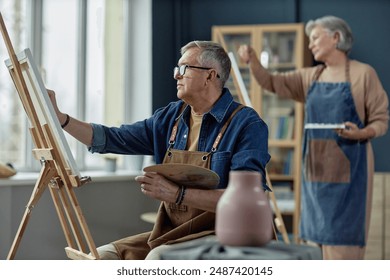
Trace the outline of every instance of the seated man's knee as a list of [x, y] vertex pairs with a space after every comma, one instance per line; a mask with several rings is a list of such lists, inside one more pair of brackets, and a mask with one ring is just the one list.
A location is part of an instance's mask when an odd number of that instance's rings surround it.
[[161, 259], [161, 255], [162, 253], [170, 248], [170, 245], [161, 245], [157, 247], [156, 247], [150, 251], [148, 255], [146, 256], [145, 260], [159, 260]]
[[103, 245], [97, 248], [97, 251], [100, 259], [105, 260], [119, 260], [121, 259], [114, 245], [110, 243], [110, 244]]

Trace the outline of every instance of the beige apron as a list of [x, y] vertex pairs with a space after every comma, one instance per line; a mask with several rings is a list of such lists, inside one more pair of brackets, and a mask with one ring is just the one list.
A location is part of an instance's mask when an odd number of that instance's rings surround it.
[[[163, 244], [172, 244], [187, 241], [209, 235], [214, 234], [215, 218], [215, 213], [205, 211], [190, 207], [184, 204], [178, 205], [174, 203], [165, 202], [161, 202], [154, 227], [152, 231], [132, 236], [113, 242], [119, 253], [122, 259], [144, 259], [151, 249]], [[177, 163], [190, 164], [210, 169], [211, 156], [216, 150], [219, 143], [233, 116], [244, 106], [240, 105], [231, 115], [222, 128], [216, 139], [210, 152], [205, 152], [181, 150], [171, 149], [174, 145], [179, 122], [182, 116], [178, 117], [171, 134], [168, 148], [163, 161], [164, 164], [171, 163]], [[181, 116], [186, 106], [184, 104], [181, 110]]]

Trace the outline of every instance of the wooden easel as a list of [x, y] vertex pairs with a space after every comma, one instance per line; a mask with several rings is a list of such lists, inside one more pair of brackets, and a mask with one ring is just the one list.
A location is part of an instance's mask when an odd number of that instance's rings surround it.
[[0, 27], [12, 64], [12, 68], [10, 73], [28, 117], [31, 123], [30, 131], [35, 147], [33, 150], [34, 157], [41, 162], [41, 170], [20, 224], [7, 258], [9, 260], [14, 258], [31, 215], [32, 210], [37, 203], [44, 191], [48, 188], [52, 198], [68, 245], [65, 249], [67, 256], [71, 259], [99, 259], [99, 256], [73, 189], [74, 187], [78, 187], [91, 180], [89, 177], [83, 177], [73, 173], [65, 156], [61, 148], [58, 138], [56, 138], [52, 127], [46, 123], [43, 124], [38, 115], [24, 77], [22, 71], [22, 67], [15, 53], [3, 20], [0, 12]]
[[[268, 174], [266, 170], [266, 180], [268, 187], [272, 190], [268, 194], [273, 204], [274, 208], [275, 219], [274, 220], [274, 224], [280, 233], [281, 233], [283, 240], [286, 244], [290, 244], [290, 242], [285, 225], [283, 219], [281, 212], [277, 204], [277, 201], [274, 193], [273, 190], [272, 184]], [[232, 69], [231, 73], [233, 78], [233, 82], [238, 94], [239, 100], [242, 104], [247, 105], [245, 99], [239, 85], [239, 81], [238, 80], [237, 75], [234, 70], [233, 66]], [[226, 43], [221, 33], [218, 34], [218, 39], [222, 46], [225, 50], [228, 50], [227, 47]], [[274, 231], [275, 237], [278, 240], [276, 232], [274, 227]]]

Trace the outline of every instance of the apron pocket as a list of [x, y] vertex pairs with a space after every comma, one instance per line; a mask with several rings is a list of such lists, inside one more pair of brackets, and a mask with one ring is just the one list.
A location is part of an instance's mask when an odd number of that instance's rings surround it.
[[350, 161], [335, 140], [331, 139], [314, 140], [314, 139], [309, 141], [309, 147], [305, 160], [306, 181], [311, 182], [340, 183], [350, 183]]

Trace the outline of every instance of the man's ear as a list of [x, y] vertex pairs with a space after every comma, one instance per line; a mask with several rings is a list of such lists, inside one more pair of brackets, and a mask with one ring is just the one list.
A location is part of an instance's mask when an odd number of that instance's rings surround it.
[[207, 78], [209, 80], [211, 80], [217, 78], [217, 74], [216, 70], [212, 69], [211, 69]]

